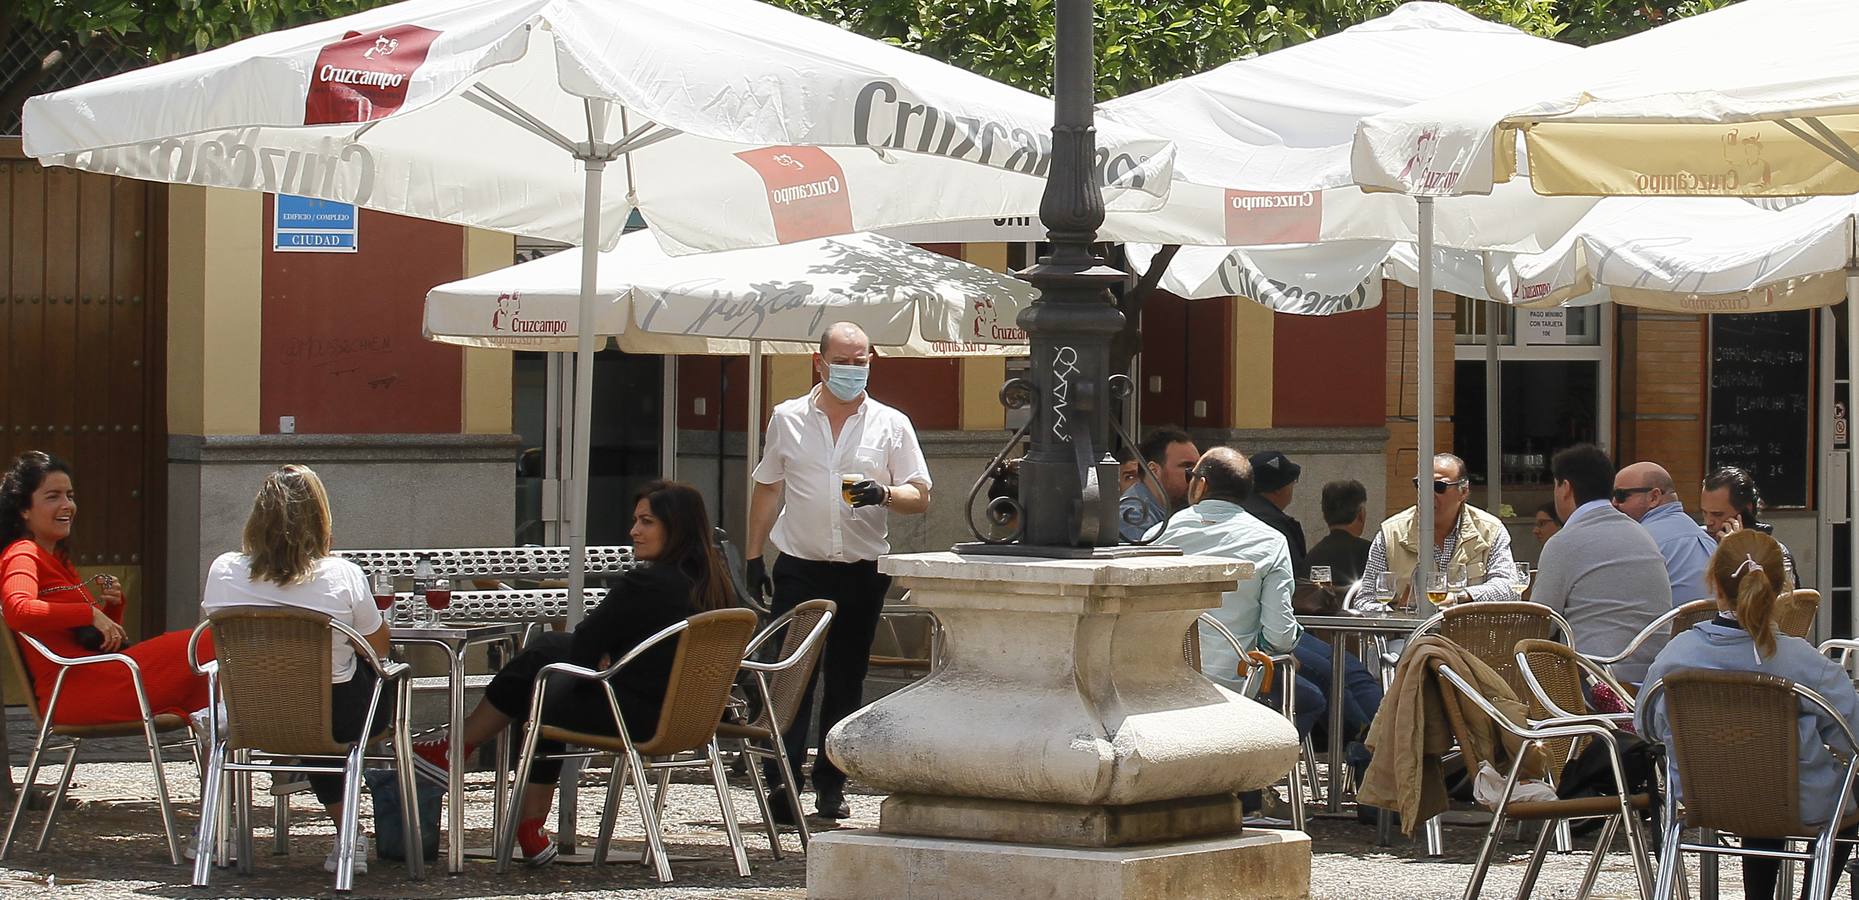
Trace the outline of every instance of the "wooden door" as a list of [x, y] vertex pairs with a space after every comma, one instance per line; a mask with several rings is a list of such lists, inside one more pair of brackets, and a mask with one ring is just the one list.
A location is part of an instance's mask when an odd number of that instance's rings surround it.
[[165, 244], [165, 189], [148, 183], [43, 166], [22, 156], [17, 139], [0, 140], [0, 336], [0, 458], [7, 462], [21, 452], [38, 448], [68, 461], [75, 471], [80, 511], [71, 547], [76, 563], [87, 572], [108, 571], [124, 579], [133, 603], [126, 623], [132, 635], [162, 631], [165, 602], [144, 592], [160, 589], [165, 509], [165, 273], [155, 250]]

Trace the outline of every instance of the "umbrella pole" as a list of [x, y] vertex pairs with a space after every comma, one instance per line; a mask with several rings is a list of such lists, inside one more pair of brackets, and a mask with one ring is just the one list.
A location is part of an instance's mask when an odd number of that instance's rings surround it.
[[1487, 427], [1486, 442], [1487, 510], [1494, 515], [1501, 515], [1502, 500], [1501, 431], [1500, 407], [1501, 367], [1499, 356], [1499, 325], [1503, 308], [1498, 302], [1487, 302], [1486, 313], [1485, 353], [1486, 371], [1485, 385], [1486, 391], [1485, 410]]
[[[763, 403], [762, 399], [763, 387], [762, 380], [763, 358], [762, 341], [750, 340], [747, 400], [745, 470], [745, 522], [743, 531], [745, 543], [749, 532], [756, 484], [753, 473], [761, 454], [760, 415]], [[744, 544], [743, 550], [745, 554], [753, 551]]]
[[[1859, 529], [1859, 443], [1855, 443], [1852, 438], [1854, 392], [1849, 389], [1847, 414], [1848, 430], [1847, 517], [1848, 529], [1849, 597], [1859, 597]], [[1859, 259], [1855, 259], [1846, 270], [1847, 322], [1846, 350], [1849, 369], [1849, 385], [1859, 382], [1853, 373], [1859, 373]], [[1851, 603], [1849, 629], [1859, 629], [1859, 603]], [[1852, 630], [1848, 633], [1859, 634], [1859, 630]], [[1859, 228], [1849, 223], [1849, 228]]]
[[575, 364], [573, 423], [572, 507], [569, 519], [569, 563], [568, 625], [571, 630], [583, 618], [590, 476], [592, 402], [595, 343], [595, 296], [597, 279], [600, 205], [605, 161], [601, 159], [582, 159], [585, 169], [584, 206], [579, 307]]
[[[1416, 439], [1417, 471], [1416, 504], [1419, 562], [1412, 590], [1422, 592], [1435, 580], [1434, 551], [1434, 506], [1431, 498], [1433, 477], [1432, 458], [1435, 452], [1434, 344], [1433, 247], [1434, 208], [1432, 197], [1417, 197], [1418, 269], [1415, 310], [1418, 377]], [[1423, 593], [1415, 593], [1415, 609], [1425, 599]]]
[[661, 479], [676, 480], [677, 446], [677, 357], [667, 354], [662, 357], [661, 438]]

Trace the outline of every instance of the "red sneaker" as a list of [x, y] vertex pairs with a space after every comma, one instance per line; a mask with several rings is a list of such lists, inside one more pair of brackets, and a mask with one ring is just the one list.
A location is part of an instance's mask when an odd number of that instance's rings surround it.
[[537, 818], [522, 821], [518, 824], [516, 838], [522, 851], [525, 863], [533, 868], [546, 865], [553, 861], [558, 852], [558, 846], [544, 830], [545, 819]]
[[[449, 780], [449, 739], [441, 737], [414, 742], [412, 746], [416, 769], [435, 780], [443, 782]], [[468, 756], [476, 748], [466, 744], [464, 755]]]

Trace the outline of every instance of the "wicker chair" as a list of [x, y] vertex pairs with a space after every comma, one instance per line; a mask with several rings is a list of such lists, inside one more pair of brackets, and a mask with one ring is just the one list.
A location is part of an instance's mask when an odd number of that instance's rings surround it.
[[[603, 672], [565, 663], [545, 665], [537, 675], [516, 774], [516, 785], [510, 808], [520, 810], [539, 740], [546, 739], [570, 745], [567, 751], [545, 758], [574, 759], [615, 756], [594, 857], [596, 865], [605, 863], [621, 796], [628, 780], [636, 785], [636, 797], [646, 833], [646, 851], [642, 862], [653, 866], [661, 884], [672, 880], [657, 808], [647, 797], [648, 771], [680, 767], [708, 766], [715, 787], [739, 876], [747, 877], [751, 873], [717, 744], [718, 727], [759, 618], [751, 609], [733, 608], [700, 613], [664, 629], [644, 641]], [[677, 649], [659, 720], [651, 739], [635, 743], [628, 734], [610, 681], [651, 648], [675, 639]], [[549, 678], [558, 676], [596, 682], [601, 686], [614, 719], [616, 735], [576, 732], [542, 722], [544, 692]], [[497, 870], [506, 872], [515, 849], [517, 815], [508, 815], [498, 835]], [[696, 753], [695, 758], [676, 759], [685, 753]]]
[[1571, 639], [1572, 629], [1559, 613], [1545, 605], [1523, 601], [1482, 601], [1454, 605], [1441, 611], [1416, 628], [1409, 636], [1409, 642], [1426, 634], [1437, 634], [1452, 641], [1488, 665], [1502, 677], [1519, 698], [1529, 696], [1529, 690], [1514, 656], [1516, 646], [1520, 641], [1532, 639], [1546, 640], [1559, 636], [1565, 643]]
[[1782, 596], [1778, 605], [1776, 624], [1783, 634], [1807, 639], [1816, 624], [1822, 595], [1815, 589], [1796, 589]]
[[[44, 753], [64, 751], [65, 760], [34, 849], [43, 852], [47, 847], [56, 816], [72, 777], [82, 741], [91, 738], [141, 736], [144, 740], [155, 777], [156, 791], [171, 860], [177, 866], [183, 860], [162, 764], [162, 749], [195, 748], [186, 717], [167, 714], [152, 716], [137, 662], [125, 654], [109, 653], [74, 658], [57, 655], [39, 641], [25, 634], [14, 634], [0, 620], [0, 645], [4, 645], [4, 664], [16, 683], [24, 688], [24, 700], [38, 730], [23, 781], [18, 788], [7, 830], [0, 842], [0, 860], [6, 859], [21, 823]], [[53, 723], [67, 674], [79, 665], [127, 665], [142, 717], [135, 721], [79, 726]], [[41, 710], [17, 641], [25, 641], [41, 656], [60, 668], [47, 706]], [[184, 739], [163, 744], [159, 736], [177, 731], [188, 733]]]
[[[1639, 708], [1642, 730], [1650, 733], [1650, 717], [1663, 707], [1668, 727], [1667, 784], [1681, 778], [1684, 796], [1682, 811], [1674, 792], [1668, 789], [1663, 816], [1665, 853], [1658, 874], [1657, 897], [1667, 897], [1679, 876], [1679, 862], [1684, 850], [1713, 855], [1765, 856], [1813, 862], [1818, 879], [1809, 896], [1826, 900], [1830, 892], [1831, 857], [1837, 830], [1859, 824], [1859, 811], [1816, 827], [1800, 821], [1798, 718], [1804, 706], [1817, 710], [1836, 725], [1849, 746], [1859, 746], [1849, 725], [1820, 694], [1786, 679], [1755, 672], [1690, 669], [1675, 672], [1646, 687]], [[1720, 844], [1715, 835], [1725, 832], [1755, 838], [1808, 840], [1814, 843], [1811, 852], [1747, 849]], [[1848, 761], [1839, 796], [1850, 797], [1859, 771], [1859, 757]], [[1697, 843], [1681, 842], [1682, 830], [1690, 827], [1704, 828], [1707, 840]]]
[[[810, 839], [796, 779], [781, 737], [792, 723], [802, 695], [807, 688], [825, 644], [825, 638], [837, 605], [831, 600], [817, 599], [803, 602], [768, 625], [749, 644], [744, 656], [751, 657], [774, 636], [782, 635], [779, 658], [771, 663], [745, 658], [742, 669], [752, 674], [760, 707], [754, 718], [746, 724], [726, 721], [718, 727], [717, 737], [738, 740], [743, 754], [775, 761], [804, 852]], [[774, 859], [783, 857], [779, 837], [760, 769], [751, 763], [748, 768]], [[670, 771], [661, 769], [660, 796]]]
[[[1592, 717], [1550, 718], [1521, 725], [1510, 720], [1449, 666], [1437, 663], [1434, 670], [1443, 683], [1467, 698], [1503, 730], [1525, 742], [1543, 747], [1557, 741], [1590, 740], [1607, 742], [1615, 781], [1615, 796], [1532, 801], [1512, 801], [1526, 754], [1520, 751], [1511, 762], [1502, 793], [1463, 896], [1467, 900], [1478, 897], [1496, 850], [1499, 836], [1507, 821], [1539, 821], [1544, 823], [1516, 896], [1521, 899], [1530, 896], [1557, 825], [1570, 820], [1608, 817], [1610, 827], [1604, 827], [1578, 896], [1585, 899], [1592, 888], [1600, 864], [1617, 829], [1624, 823], [1642, 900], [1650, 900], [1653, 878], [1637, 811], [1651, 808], [1652, 798], [1647, 794], [1629, 794], [1614, 729]], [[1469, 724], [1461, 716], [1461, 705], [1448, 701], [1443, 706], [1465, 756], [1468, 771], [1476, 771], [1484, 760], [1475, 758], [1474, 743], [1463, 739]]]
[[[1242, 678], [1241, 695], [1255, 699], [1263, 691], [1269, 689], [1275, 675], [1281, 668], [1286, 679], [1295, 678], [1296, 660], [1292, 654], [1270, 655], [1257, 650], [1246, 651], [1237, 637], [1218, 619], [1207, 613], [1202, 613], [1183, 635], [1183, 657], [1191, 669], [1201, 671], [1199, 626], [1205, 625], [1228, 643], [1239, 658], [1238, 676]], [[1317, 781], [1313, 753], [1307, 738], [1302, 743], [1300, 760], [1294, 762], [1288, 776], [1293, 830], [1304, 831], [1306, 822], [1305, 789], [1305, 770], [1309, 771], [1309, 782]], [[1296, 711], [1295, 690], [1288, 682], [1282, 696], [1281, 712], [1288, 721], [1295, 721]]]
[[[365, 762], [390, 762], [400, 774], [403, 837], [408, 871], [413, 878], [424, 877], [415, 788], [408, 717], [411, 704], [409, 665], [380, 658], [362, 635], [341, 621], [310, 610], [255, 606], [220, 609], [194, 630], [187, 652], [196, 672], [210, 673], [217, 705], [224, 710], [224, 723], [209, 715], [210, 748], [201, 793], [203, 798], [192, 884], [206, 888], [215, 858], [222, 850], [219, 838], [228, 786], [233, 794], [235, 826], [240, 844], [235, 854], [241, 872], [251, 872], [254, 859], [250, 822], [251, 773], [326, 773], [343, 775], [343, 817], [337, 824], [338, 859], [334, 890], [345, 893], [352, 888], [355, 839], [359, 832], [359, 798]], [[385, 689], [396, 690], [394, 717], [387, 731], [393, 750], [391, 758], [367, 755], [368, 738], [346, 743], [332, 739], [332, 643], [338, 636], [353, 645], [358, 666], [368, 665], [378, 677], [365, 721], [373, 721]], [[213, 635], [216, 660], [203, 665], [196, 654], [199, 637], [210, 629]], [[334, 758], [341, 763], [314, 761]]]

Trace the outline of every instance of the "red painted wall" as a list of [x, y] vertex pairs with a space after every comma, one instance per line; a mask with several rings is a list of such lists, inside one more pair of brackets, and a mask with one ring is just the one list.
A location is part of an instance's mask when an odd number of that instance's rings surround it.
[[1332, 316], [1275, 315], [1273, 346], [1273, 423], [1280, 427], [1313, 426], [1380, 426], [1386, 423], [1387, 320], [1385, 307], [1380, 307]]
[[278, 433], [279, 416], [295, 416], [298, 433], [456, 433], [462, 422], [462, 349], [423, 340], [421, 329], [424, 296], [431, 287], [463, 277], [464, 233], [463, 228], [364, 210], [360, 212], [358, 253], [275, 253], [270, 248], [274, 200], [266, 197], [261, 354], [261, 432]]

